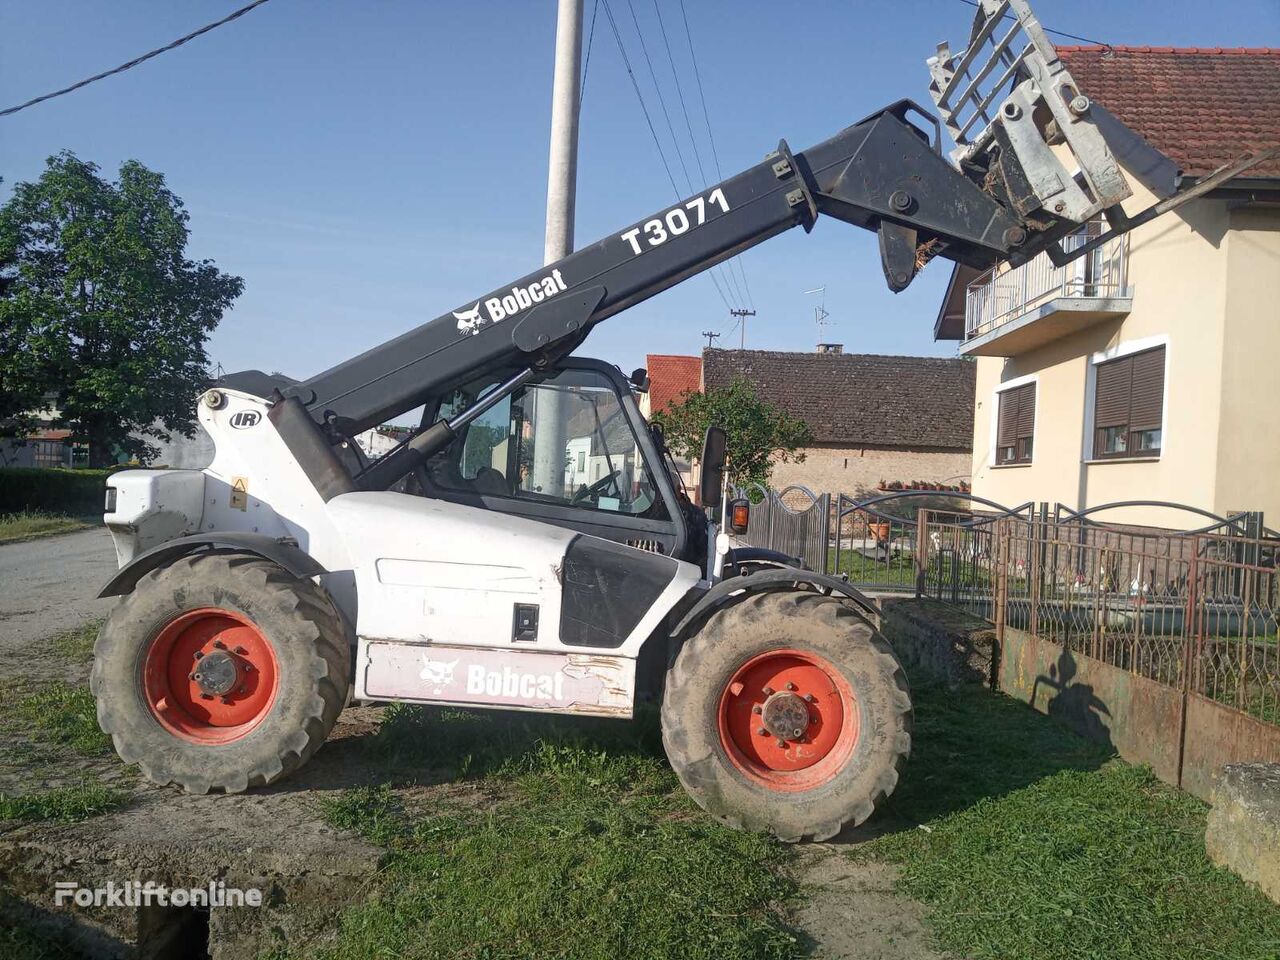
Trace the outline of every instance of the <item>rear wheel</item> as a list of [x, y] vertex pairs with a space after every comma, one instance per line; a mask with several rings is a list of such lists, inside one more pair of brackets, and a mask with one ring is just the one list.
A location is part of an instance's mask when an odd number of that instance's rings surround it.
[[310, 580], [298, 579], [272, 562], [250, 555], [204, 554], [182, 558], [144, 577], [112, 611], [98, 636], [91, 682], [100, 724], [125, 762], [138, 764], [148, 778], [161, 784], [176, 783], [191, 793], [234, 792], [275, 782], [302, 765], [325, 740], [342, 707], [350, 677], [350, 653], [345, 628], [324, 591]]
[[684, 645], [668, 674], [662, 709], [663, 739], [671, 764], [696, 803], [732, 826], [771, 832], [783, 840], [825, 839], [866, 820], [893, 790], [910, 749], [911, 705], [905, 677], [891, 649], [870, 623], [836, 598], [805, 592], [757, 594], [716, 615]]

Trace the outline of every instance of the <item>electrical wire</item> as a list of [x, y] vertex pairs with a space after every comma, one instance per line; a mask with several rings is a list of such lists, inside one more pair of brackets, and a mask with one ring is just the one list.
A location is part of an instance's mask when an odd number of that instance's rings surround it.
[[0, 117], [11, 115], [35, 105], [73, 92], [105, 78], [122, 73], [166, 52], [173, 50], [202, 35], [239, 18], [268, 1], [269, 0], [255, 0], [219, 20], [205, 25], [166, 45], [148, 52], [114, 68], [100, 73], [53, 92], [39, 96], [25, 102], [0, 111]]
[[[653, 122], [624, 45], [609, 0], [602, 0], [607, 18], [625, 68], [630, 79], [665, 171], [677, 200], [681, 197], [680, 192]], [[707, 271], [727, 310], [733, 309], [713, 272]]]
[[[666, 51], [673, 81], [679, 101], [700, 177], [701, 184], [706, 187], [709, 183], [698, 146], [697, 139], [694, 135], [681, 80], [676, 65], [658, 0], [652, 0], [664, 47]], [[743, 294], [743, 286], [739, 284], [731, 266], [737, 261], [741, 273], [741, 264], [736, 256], [722, 267], [731, 285], [735, 297], [741, 306], [747, 306], [747, 299]], [[676, 134], [672, 130], [673, 140]]]
[[590, 62], [599, 3], [599, 0], [595, 0], [593, 5], [586, 53], [583, 67], [579, 99], [579, 109], [584, 98]]
[[[718, 181], [723, 181], [724, 178], [713, 134], [697, 57], [694, 47], [684, 0], [680, 0], [680, 7], [689, 50], [709, 143]], [[747, 289], [748, 306], [754, 311], [755, 307], [751, 297], [739, 256], [734, 258], [731, 262], [737, 262], [739, 271], [743, 273], [743, 282]]]
[[[692, 195], [695, 191], [692, 179], [671, 119], [670, 113], [653, 65], [635, 9], [633, 0], [626, 0], [648, 70], [681, 168], [684, 175], [688, 195]], [[738, 305], [742, 306], [742, 297], [731, 271], [720, 265], [722, 276], [731, 296]], [[677, 200], [683, 196], [677, 190]], [[707, 272], [714, 274], [714, 267]]]
[[[1108, 49], [1112, 49], [1112, 44], [1103, 41], [1086, 38], [1042, 25], [1042, 29], [1049, 33], [1088, 44], [1101, 46]], [[980, 4], [975, 0], [959, 0], [970, 7], [981, 9]], [[1006, 11], [1000, 19], [1016, 19], [1012, 13]]]

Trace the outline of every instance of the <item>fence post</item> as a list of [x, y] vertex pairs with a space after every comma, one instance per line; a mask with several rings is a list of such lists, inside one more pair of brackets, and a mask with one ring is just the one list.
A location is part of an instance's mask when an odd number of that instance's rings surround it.
[[821, 562], [820, 571], [823, 575], [830, 573], [830, 541], [831, 519], [831, 493], [823, 493], [819, 499], [818, 505], [821, 512]]
[[1202, 660], [1202, 636], [1199, 627], [1198, 594], [1198, 557], [1202, 540], [1198, 535], [1192, 542], [1192, 551], [1188, 566], [1187, 589], [1187, 602], [1183, 625], [1183, 662], [1178, 740], [1176, 758], [1176, 787], [1182, 789], [1187, 728], [1187, 716], [1190, 694], [1194, 685], [1193, 674], [1197, 671]]
[[922, 507], [917, 510], [917, 539], [915, 553], [916, 581], [916, 590], [915, 595], [917, 600], [921, 599], [924, 593], [927, 573], [928, 558], [927, 509]]
[[1029, 542], [1028, 556], [1030, 568], [1026, 571], [1030, 602], [1028, 630], [1033, 637], [1039, 637], [1039, 608], [1040, 604], [1044, 561], [1044, 540], [1047, 532], [1045, 528], [1046, 523], [1045, 512], [1046, 505], [1042, 504], [1040, 516], [1028, 522]]
[[997, 552], [997, 574], [995, 596], [993, 601], [996, 633], [997, 659], [1003, 649], [1007, 611], [1009, 540], [1009, 518], [1002, 518], [996, 522]]

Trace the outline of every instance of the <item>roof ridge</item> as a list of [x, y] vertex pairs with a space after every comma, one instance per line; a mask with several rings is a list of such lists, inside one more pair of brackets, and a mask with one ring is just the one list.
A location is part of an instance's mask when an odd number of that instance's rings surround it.
[[922, 355], [900, 354], [888, 354], [857, 352], [823, 353], [811, 351], [766, 350], [747, 348], [706, 348], [706, 352], [713, 352], [743, 354], [765, 354], [775, 356], [822, 359], [826, 360], [834, 358], [863, 358], [932, 361], [951, 363], [969, 363], [970, 361], [957, 357], [941, 357]]
[[1127, 53], [1166, 53], [1196, 55], [1227, 55], [1280, 56], [1280, 48], [1266, 47], [1181, 47], [1169, 46], [1088, 44], [1090, 45], [1063, 45], [1055, 47], [1059, 53], [1088, 52], [1102, 52], [1109, 51]]

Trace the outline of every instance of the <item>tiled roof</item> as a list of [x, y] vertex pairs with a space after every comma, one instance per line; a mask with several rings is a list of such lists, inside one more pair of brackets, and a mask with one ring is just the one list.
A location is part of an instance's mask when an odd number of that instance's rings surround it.
[[727, 386], [739, 374], [756, 386], [758, 394], [790, 415], [805, 420], [818, 442], [969, 450], [972, 446], [975, 382], [975, 364], [967, 360], [857, 354], [832, 354], [710, 349], [703, 352], [704, 379], [708, 388]]
[[647, 370], [650, 381], [649, 401], [651, 413], [663, 412], [669, 405], [678, 401], [685, 392], [696, 392], [701, 389], [702, 359], [695, 356], [671, 355], [651, 355], [647, 356]]
[[[1280, 144], [1280, 48], [1188, 48], [1133, 46], [1061, 46], [1056, 49], [1082, 91], [1176, 163], [1185, 175], [1202, 176], [1243, 154]], [[1245, 178], [1280, 176], [1280, 161], [1270, 161], [1241, 174]]]

